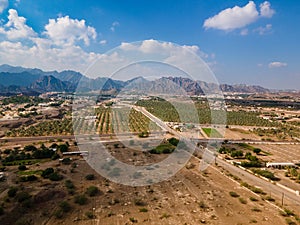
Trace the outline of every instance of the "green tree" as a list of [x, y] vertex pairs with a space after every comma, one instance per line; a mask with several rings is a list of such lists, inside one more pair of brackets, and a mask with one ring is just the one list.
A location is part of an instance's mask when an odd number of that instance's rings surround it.
[[262, 150], [259, 148], [254, 148], [253, 151], [255, 154], [259, 154]]

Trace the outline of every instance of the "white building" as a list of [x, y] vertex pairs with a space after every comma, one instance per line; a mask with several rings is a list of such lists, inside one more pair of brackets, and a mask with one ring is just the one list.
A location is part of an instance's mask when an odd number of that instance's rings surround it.
[[268, 162], [267, 164], [266, 162], [266, 167], [269, 168], [278, 168], [293, 167], [297, 167], [294, 163], [288, 162]]

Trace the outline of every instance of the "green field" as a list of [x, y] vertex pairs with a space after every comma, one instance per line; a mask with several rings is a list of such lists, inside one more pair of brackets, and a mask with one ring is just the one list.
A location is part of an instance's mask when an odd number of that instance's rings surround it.
[[216, 129], [212, 128], [202, 128], [202, 129], [207, 136], [211, 138], [223, 138], [223, 137]]
[[[254, 126], [271, 127], [277, 127], [278, 123], [266, 120], [259, 117], [260, 114], [257, 112], [248, 112], [243, 110], [237, 111], [230, 111], [226, 112], [221, 110], [211, 110], [207, 102], [202, 100], [195, 100], [193, 105], [180, 101], [171, 103], [163, 99], [159, 98], [153, 98], [149, 100], [141, 100], [136, 103], [136, 105], [144, 107], [151, 113], [159, 118], [164, 121], [173, 122], [193, 123], [206, 124], [223, 124], [226, 122], [227, 125]], [[195, 122], [194, 114], [195, 108], [199, 116]], [[224, 117], [227, 117], [225, 122]], [[180, 117], [178, 110], [180, 110]]]

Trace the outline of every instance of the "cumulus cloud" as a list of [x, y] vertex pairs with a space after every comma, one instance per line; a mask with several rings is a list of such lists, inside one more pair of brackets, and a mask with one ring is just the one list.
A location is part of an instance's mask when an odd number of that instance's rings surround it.
[[10, 8], [7, 23], [3, 25], [0, 24], [0, 34], [4, 37], [2, 41], [0, 41], [0, 64], [8, 64], [27, 67], [35, 67], [47, 70], [61, 70], [70, 69], [84, 72], [88, 66], [102, 55], [91, 52], [87, 52], [78, 44], [83, 41], [87, 46], [91, 40], [96, 38], [96, 30], [92, 27], [86, 26], [84, 20], [71, 19], [67, 16], [63, 18], [49, 20], [49, 22], [45, 27], [45, 32], [41, 34], [36, 33], [31, 27], [26, 24], [26, 19], [18, 15], [17, 11]]
[[26, 45], [20, 42], [2, 41], [4, 42], [0, 42], [0, 62], [13, 65], [20, 66], [35, 68], [40, 68], [46, 70], [59, 70], [59, 71], [68, 69], [75, 70], [82, 72], [94, 61], [100, 56], [93, 53], [88, 53], [84, 51], [84, 50], [77, 46], [69, 46], [65, 48], [48, 48], [45, 46], [35, 44], [32, 46]]
[[238, 6], [234, 6], [233, 8], [228, 8], [220, 12], [216, 15], [205, 20], [203, 26], [205, 29], [209, 29], [209, 28], [222, 30], [229, 31], [237, 29], [243, 28], [259, 19], [261, 17], [268, 17], [268, 18], [272, 17], [275, 12], [271, 7], [270, 3], [266, 1], [260, 5], [260, 13], [257, 9], [256, 5], [253, 1], [249, 1], [249, 3], [242, 7]]
[[268, 24], [265, 26], [261, 26], [255, 29], [254, 28], [254, 32], [256, 32], [260, 34], [261, 35], [263, 35], [268, 34], [272, 32], [272, 24]]
[[275, 13], [275, 10], [272, 9], [271, 6], [270, 2], [266, 1], [264, 3], [260, 4], [260, 15], [263, 17], [271, 18]]
[[94, 28], [86, 25], [84, 20], [71, 19], [68, 15], [64, 17], [60, 17], [57, 19], [50, 19], [48, 24], [45, 27], [45, 31], [44, 33], [58, 45], [72, 45], [76, 42], [79, 41], [83, 41], [85, 45], [89, 45], [91, 39], [96, 39], [97, 34]]
[[275, 68], [286, 67], [287, 65], [287, 63], [283, 62], [276, 61], [274, 62], [269, 63], [269, 68]]
[[121, 24], [117, 21], [116, 21], [114, 22], [113, 22], [110, 28], [111, 31], [114, 32], [116, 27], [120, 25]]
[[8, 4], [8, 0], [0, 0], [0, 14], [7, 8]]
[[123, 42], [120, 47], [122, 50], [129, 51], [139, 51], [143, 53], [149, 54], [153, 54], [154, 56], [161, 55], [159, 56], [164, 56], [170, 54], [170, 52], [175, 54], [179, 52], [182, 52], [182, 54], [185, 54], [185, 52], [191, 52], [196, 55], [198, 55], [204, 59], [208, 59], [210, 58], [214, 59], [211, 57], [206, 53], [200, 50], [198, 46], [194, 45], [184, 45], [180, 46], [170, 42], [160, 42], [156, 40], [150, 39], [142, 41], [140, 45], [136, 45], [135, 43], [129, 43]]
[[[159, 60], [166, 63], [175, 64], [191, 73], [197, 74], [202, 70], [201, 76], [207, 76], [211, 73], [206, 67], [202, 68], [200, 64], [197, 68], [192, 67], [199, 61], [198, 54], [207, 60], [211, 57], [204, 53], [196, 45], [190, 46], [181, 46], [168, 42], [161, 42], [154, 40], [146, 40], [138, 44], [126, 43], [122, 43], [120, 49], [125, 52], [126, 57], [115, 52], [114, 54], [103, 54], [91, 52], [87, 52], [82, 45], [82, 41], [86, 46], [94, 39], [96, 39], [96, 29], [86, 25], [84, 20], [71, 19], [67, 16], [49, 20], [48, 24], [46, 24], [44, 32], [38, 33], [26, 24], [26, 18], [18, 16], [17, 10], [9, 10], [8, 23], [0, 25], [0, 31], [2, 34], [0, 41], [0, 64], [8, 64], [33, 68], [40, 68], [44, 70], [57, 70], [59, 71], [69, 69], [78, 71], [84, 73], [89, 76], [109, 76], [127, 64], [130, 57], [137, 53], [136, 58], [139, 59], [141, 55], [147, 55], [148, 59]], [[89, 73], [86, 69], [95, 62], [99, 62], [100, 59], [99, 68]], [[183, 54], [189, 55], [191, 60], [184, 60]], [[105, 44], [106, 40], [98, 41], [98, 43]], [[130, 50], [135, 51], [133, 54]]]
[[248, 4], [243, 7], [235, 6], [232, 8], [228, 8], [222, 11], [216, 15], [205, 20], [204, 25], [205, 28], [211, 28], [225, 30], [230, 30], [244, 27], [249, 24], [253, 22], [258, 18], [259, 14], [253, 1], [250, 1]]
[[128, 43], [124, 42], [122, 43], [120, 48], [124, 50], [130, 51], [133, 50], [138, 50], [144, 53], [162, 53], [166, 52], [179, 51], [186, 50], [191, 51], [195, 53], [198, 53], [199, 49], [199, 47], [195, 45], [190, 46], [184, 45], [182, 46], [176, 45], [170, 42], [160, 42], [156, 40], [150, 39], [149, 40], [145, 40], [139, 45], [137, 45], [133, 43]]
[[[184, 45], [179, 45], [169, 42], [163, 42], [151, 39], [139, 42], [129, 43], [123, 42], [115, 53], [115, 57], [111, 57], [108, 62], [101, 61], [94, 64], [93, 69], [88, 73], [95, 74], [95, 73], [102, 74], [117, 74], [129, 65], [136, 64], [136, 62], [156, 62], [159, 64], [167, 64], [180, 70], [191, 76], [197, 80], [202, 80], [208, 82], [214, 83], [215, 81], [213, 76], [211, 76], [211, 71], [207, 65], [212, 63], [210, 61], [214, 55], [211, 56], [201, 51], [198, 46], [194, 45], [190, 46]], [[204, 59], [207, 64], [203, 63], [199, 55]], [[129, 73], [127, 79], [133, 74]]]
[[36, 36], [36, 34], [31, 27], [27, 26], [26, 23], [26, 19], [23, 17], [21, 17], [19, 16], [17, 11], [13, 9], [10, 9], [9, 12], [8, 18], [8, 22], [3, 26], [5, 27], [0, 27], [0, 33], [6, 35], [8, 39], [12, 40], [17, 39], [27, 38]]

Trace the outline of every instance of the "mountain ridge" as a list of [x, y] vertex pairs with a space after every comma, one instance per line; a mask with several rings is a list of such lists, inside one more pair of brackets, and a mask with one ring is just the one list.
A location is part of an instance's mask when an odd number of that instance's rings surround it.
[[154, 81], [149, 81], [140, 76], [126, 81], [115, 80], [105, 77], [99, 77], [95, 79], [89, 78], [76, 71], [68, 70], [59, 72], [55, 71], [45, 71], [35, 68], [34, 69], [21, 67], [16, 67], [5, 64], [0, 65], [0, 93], [4, 94], [8, 92], [13, 93], [18, 93], [35, 92], [39, 93], [52, 92], [66, 92], [85, 91], [93, 91], [97, 90], [110, 91], [112, 90], [117, 91], [128, 88], [143, 90], [148, 89], [154, 92], [159, 91], [172, 93], [176, 88], [175, 86], [179, 87], [189, 95], [201, 95], [205, 89], [218, 90], [225, 92], [252, 93], [266, 93], [271, 91], [258, 85], [234, 84], [236, 85], [223, 84], [219, 85], [215, 84], [207, 83], [203, 81], [194, 81], [188, 78], [178, 77], [163, 77]]

